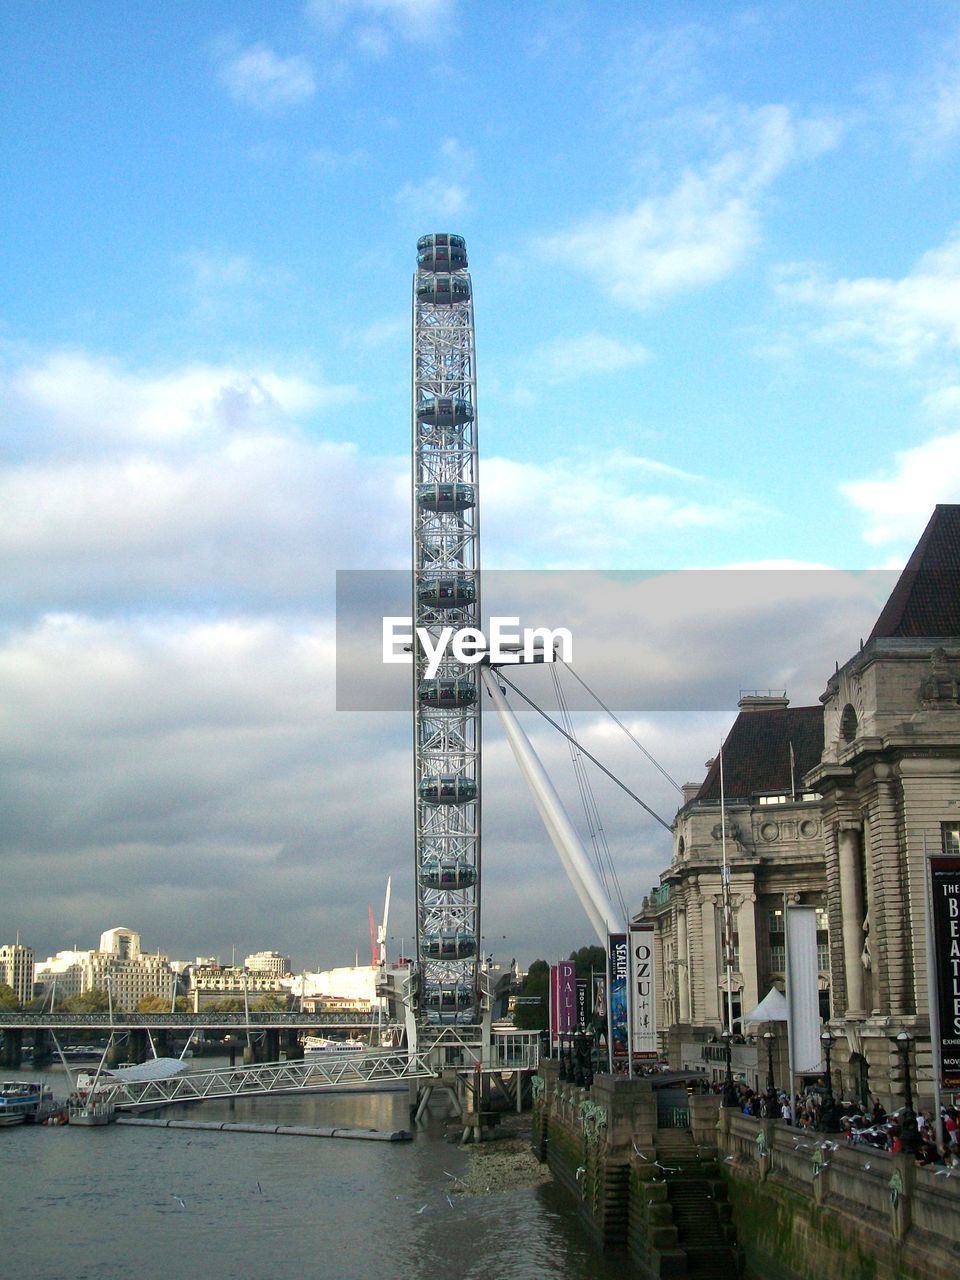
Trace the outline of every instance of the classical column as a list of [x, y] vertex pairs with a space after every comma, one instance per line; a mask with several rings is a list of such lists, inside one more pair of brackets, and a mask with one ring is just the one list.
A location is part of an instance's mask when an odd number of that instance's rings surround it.
[[677, 963], [678, 985], [678, 1021], [682, 1024], [688, 1023], [690, 1019], [690, 995], [688, 939], [686, 909], [677, 911]]
[[838, 854], [840, 877], [844, 963], [847, 997], [846, 1017], [865, 1017], [864, 1000], [864, 972], [862, 963], [864, 907], [860, 881], [860, 853], [861, 833], [859, 825], [841, 825], [838, 838]]

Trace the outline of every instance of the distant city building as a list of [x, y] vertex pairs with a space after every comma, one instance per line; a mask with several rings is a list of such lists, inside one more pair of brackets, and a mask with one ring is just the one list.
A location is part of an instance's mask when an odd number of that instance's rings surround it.
[[376, 983], [379, 970], [378, 966], [354, 966], [336, 968], [328, 971], [308, 972], [302, 975], [294, 975], [287, 980], [286, 987], [296, 999], [329, 996], [356, 1002], [370, 1008], [376, 1003]]
[[13, 944], [0, 945], [0, 984], [4, 984], [12, 988], [21, 1004], [25, 1004], [33, 997], [35, 966], [33, 949], [18, 942]]
[[225, 999], [253, 1000], [264, 995], [287, 996], [289, 979], [285, 982], [283, 978], [267, 973], [250, 973], [242, 966], [223, 966], [217, 963], [195, 965], [189, 971], [189, 995], [194, 1012]]
[[145, 997], [155, 997], [167, 1000], [173, 998], [175, 976], [165, 955], [143, 953], [139, 934], [122, 926], [102, 933], [98, 950], [60, 952], [36, 967], [36, 983], [45, 991], [49, 991], [55, 981], [58, 1000], [96, 990], [109, 990], [114, 1007], [123, 1010], [134, 1010]]
[[290, 973], [290, 958], [286, 957], [275, 951], [261, 951], [245, 957], [244, 966], [250, 974], [265, 974], [280, 978]]

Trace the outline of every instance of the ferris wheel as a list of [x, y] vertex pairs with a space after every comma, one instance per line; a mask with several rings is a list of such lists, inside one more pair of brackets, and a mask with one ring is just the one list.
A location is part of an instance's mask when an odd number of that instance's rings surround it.
[[435, 653], [444, 628], [481, 628], [476, 373], [472, 287], [464, 238], [439, 232], [419, 239], [413, 287], [412, 464], [413, 672], [418, 991], [417, 1020], [428, 1024], [477, 1024], [482, 1014], [479, 981], [481, 860], [480, 847], [481, 727], [479, 666], [459, 661], [448, 651], [436, 670], [429, 673], [424, 635]]

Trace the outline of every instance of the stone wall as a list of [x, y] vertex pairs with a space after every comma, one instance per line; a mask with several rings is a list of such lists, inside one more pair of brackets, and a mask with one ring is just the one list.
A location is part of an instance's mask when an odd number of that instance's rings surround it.
[[936, 1168], [918, 1169], [910, 1157], [837, 1142], [834, 1136], [798, 1130], [778, 1122], [756, 1120], [732, 1110], [721, 1110], [718, 1143], [730, 1183], [738, 1238], [752, 1273], [770, 1280], [954, 1280], [960, 1248], [960, 1173], [937, 1176]]

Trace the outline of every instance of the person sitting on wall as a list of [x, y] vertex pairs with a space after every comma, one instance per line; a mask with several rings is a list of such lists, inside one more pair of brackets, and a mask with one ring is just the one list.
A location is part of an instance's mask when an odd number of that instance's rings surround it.
[[899, 1154], [902, 1150], [902, 1144], [901, 1131], [898, 1124], [894, 1123], [888, 1126], [888, 1137], [886, 1149], [894, 1154]]

